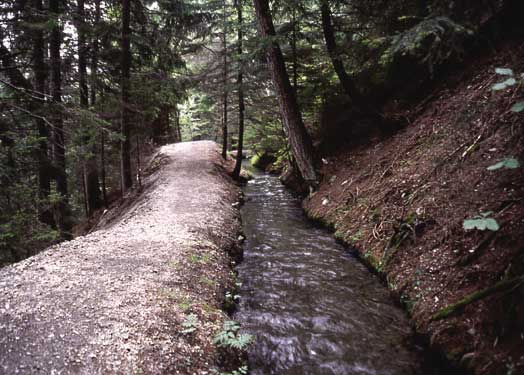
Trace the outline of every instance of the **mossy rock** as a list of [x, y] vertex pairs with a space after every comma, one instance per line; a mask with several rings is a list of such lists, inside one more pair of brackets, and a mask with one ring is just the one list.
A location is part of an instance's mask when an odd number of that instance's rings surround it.
[[263, 153], [256, 154], [251, 157], [250, 161], [253, 166], [260, 169], [265, 170], [270, 164], [275, 162], [276, 161], [276, 157], [274, 155], [267, 152], [263, 152]]

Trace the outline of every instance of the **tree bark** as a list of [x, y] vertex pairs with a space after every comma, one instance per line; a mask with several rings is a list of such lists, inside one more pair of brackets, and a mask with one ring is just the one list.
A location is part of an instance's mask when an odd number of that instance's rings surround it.
[[121, 130], [121, 135], [124, 139], [120, 142], [121, 170], [121, 186], [123, 195], [132, 185], [131, 161], [131, 157], [130, 153], [131, 149], [130, 140], [131, 116], [129, 108], [130, 90], [130, 72], [131, 64], [130, 41], [130, 0], [122, 0], [122, 29], [121, 52]]
[[155, 144], [162, 145], [166, 144], [172, 141], [174, 137], [172, 136], [173, 132], [171, 127], [169, 125], [170, 119], [170, 115], [171, 107], [168, 105], [162, 105], [159, 109], [158, 115], [153, 121], [151, 125], [152, 138]]
[[238, 65], [237, 85], [238, 87], [238, 139], [236, 161], [233, 173], [233, 178], [238, 179], [240, 178], [241, 165], [243, 157], [243, 147], [244, 125], [244, 111], [245, 107], [244, 104], [243, 81], [243, 63], [242, 59], [243, 47], [243, 29], [242, 0], [235, 0], [235, 4], [237, 12], [237, 35], [238, 39], [237, 46], [237, 52], [239, 60]]
[[329, 0], [320, 0], [320, 6], [323, 32], [327, 51], [332, 63], [334, 69], [345, 92], [359, 108], [364, 109], [365, 105], [365, 102], [361, 94], [354, 84], [352, 80], [347, 73], [345, 69], [342, 61], [338, 53], [331, 17], [331, 12], [329, 4]]
[[275, 40], [276, 35], [269, 6], [268, 0], [254, 0], [259, 31], [260, 35], [264, 38], [270, 39], [272, 42], [267, 48], [267, 57], [273, 81], [277, 94], [284, 125], [293, 154], [301, 175], [308, 185], [313, 186], [317, 184], [317, 176], [314, 168], [313, 153], [313, 146], [302, 119], [297, 100], [289, 79], [285, 66], [284, 59], [279, 45]]
[[101, 135], [101, 151], [100, 155], [101, 159], [101, 178], [102, 190], [102, 194], [104, 205], [107, 209], [108, 205], [107, 193], [106, 182], [106, 173], [105, 164], [106, 166], [105, 157], [105, 139], [104, 132], [102, 132]]
[[[48, 143], [50, 139], [50, 133], [47, 125], [43, 119], [39, 118], [34, 121], [39, 137], [39, 141], [37, 150], [38, 178], [38, 196], [41, 203], [44, 203], [44, 207], [39, 210], [39, 220], [44, 223], [52, 227], [56, 227], [52, 212], [46, 207], [51, 189], [51, 182], [52, 170], [48, 152]], [[47, 73], [47, 69], [44, 56], [45, 44], [43, 29], [35, 28], [32, 35], [33, 45], [33, 56], [34, 87], [36, 94], [40, 99], [37, 105], [40, 110], [45, 106], [45, 97]], [[36, 22], [42, 22], [43, 5], [42, 0], [33, 0], [33, 8], [37, 14], [33, 17]]]
[[[62, 66], [60, 51], [62, 40], [62, 33], [61, 26], [58, 24], [51, 29], [49, 46], [50, 52], [51, 78], [51, 95], [54, 107], [52, 119], [53, 119], [53, 155], [55, 167], [55, 177], [57, 193], [61, 196], [57, 206], [57, 223], [62, 236], [65, 238], [71, 238], [71, 231], [72, 227], [69, 216], [69, 196], [66, 169], [65, 142], [61, 104], [62, 104], [61, 73]], [[61, 12], [60, 0], [49, 0], [49, 10], [54, 16], [59, 16]]]
[[96, 104], [97, 96], [97, 81], [99, 46], [98, 31], [97, 29], [99, 25], [100, 21], [101, 13], [100, 4], [100, 0], [95, 0], [95, 5], [94, 24], [95, 32], [92, 40], [91, 63], [91, 100], [91, 106], [94, 106]]
[[16, 166], [13, 154], [13, 150], [15, 143], [14, 139], [9, 135], [9, 127], [2, 117], [0, 117], [0, 142], [3, 148], [5, 147], [7, 156], [5, 173], [0, 176], [0, 183], [4, 186], [9, 186], [11, 178], [16, 172]]
[[222, 145], [222, 156], [225, 160], [227, 158], [228, 138], [228, 125], [227, 121], [228, 111], [228, 94], [227, 85], [228, 81], [227, 48], [227, 10], [226, 6], [227, 4], [227, 0], [223, 0], [223, 23], [224, 21], [223, 30], [223, 108], [222, 131], [223, 140]]
[[80, 104], [83, 109], [87, 108], [89, 104], [88, 100], [89, 98], [88, 92], [87, 77], [86, 35], [85, 30], [84, 21], [85, 15], [84, 4], [85, 0], [77, 0], [77, 15], [76, 25], [78, 40], [78, 62], [79, 84], [79, 89]]
[[[96, 161], [96, 145], [94, 137], [89, 135], [91, 132], [87, 131], [83, 141], [88, 151], [85, 157], [85, 162], [83, 166], [85, 170], [83, 175], [87, 207], [87, 215], [89, 215], [102, 206], [98, 168]], [[83, 109], [88, 109], [89, 103], [89, 97], [87, 79], [87, 41], [84, 21], [85, 17], [84, 0], [77, 0], [77, 23], [76, 23], [78, 39], [78, 63], [80, 96], [80, 104]]]
[[177, 140], [176, 142], [182, 142], [181, 128], [180, 123], [180, 112], [176, 106], [175, 109], [175, 124]]
[[296, 18], [296, 9], [297, 8], [293, 7], [292, 14], [292, 19], [293, 25], [291, 45], [292, 55], [292, 66], [293, 88], [296, 96], [298, 94], [298, 72], [297, 49], [297, 32], [298, 22]]

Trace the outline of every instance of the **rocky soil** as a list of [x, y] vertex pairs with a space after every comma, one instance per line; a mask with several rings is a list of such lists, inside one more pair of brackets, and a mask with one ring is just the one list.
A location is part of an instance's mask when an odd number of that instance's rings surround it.
[[148, 177], [139, 195], [112, 214], [108, 212], [102, 227], [90, 234], [56, 246], [28, 259], [0, 270], [0, 374], [56, 374], [63, 373], [94, 374], [211, 374], [219, 358], [211, 338], [219, 331], [226, 316], [220, 309], [226, 290], [232, 286], [231, 264], [228, 252], [238, 250], [237, 237], [241, 227], [237, 207], [240, 192], [227, 174], [232, 166], [221, 159], [217, 145], [212, 142], [194, 142], [164, 146], [153, 161], [154, 173]]

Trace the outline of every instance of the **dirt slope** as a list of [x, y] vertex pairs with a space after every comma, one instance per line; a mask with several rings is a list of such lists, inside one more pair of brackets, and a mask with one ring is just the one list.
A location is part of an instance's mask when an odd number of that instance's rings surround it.
[[[326, 156], [328, 164], [323, 167], [324, 180], [318, 192], [303, 203], [310, 216], [333, 227], [337, 237], [353, 246], [367, 262], [385, 277], [389, 286], [407, 307], [419, 332], [425, 334], [434, 349], [441, 351], [459, 366], [475, 374], [491, 375], [524, 374], [524, 169], [488, 171], [488, 167], [507, 157], [524, 158], [524, 115], [510, 112], [511, 104], [523, 99], [522, 87], [496, 93], [491, 90], [492, 85], [505, 79], [495, 74], [495, 67], [510, 67], [520, 74], [524, 69], [521, 42], [506, 45], [488, 56], [472, 59], [464, 72], [448, 78], [410, 113], [405, 113], [411, 120], [411, 124], [391, 138]], [[462, 228], [463, 220], [483, 213], [488, 212], [502, 226], [498, 232], [482, 231], [466, 231]], [[444, 319], [435, 319], [435, 314], [460, 301], [466, 302], [469, 297], [475, 297], [473, 301]], [[482, 294], [497, 284], [500, 288], [493, 293]], [[499, 282], [512, 281], [506, 288]]]
[[[232, 167], [222, 163], [217, 146], [212, 142], [194, 142], [164, 146], [154, 161], [163, 165], [145, 182], [145, 189], [134, 202], [109, 225], [89, 235], [61, 244], [19, 263], [0, 270], [0, 374], [65, 373], [94, 374], [120, 373], [125, 374], [154, 374], [165, 373], [200, 374], [213, 368], [216, 361], [216, 350], [211, 342], [214, 334], [221, 326], [225, 316], [219, 309], [230, 280], [229, 258], [226, 251], [235, 248], [240, 224], [238, 213], [231, 205], [238, 200], [239, 191], [226, 174], [226, 169]], [[195, 332], [181, 334], [181, 325], [190, 313], [196, 314]]]

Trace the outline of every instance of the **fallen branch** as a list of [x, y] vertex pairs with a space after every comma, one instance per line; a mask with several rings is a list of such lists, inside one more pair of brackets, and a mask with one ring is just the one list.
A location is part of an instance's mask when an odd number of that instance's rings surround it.
[[461, 310], [466, 306], [472, 303], [487, 297], [500, 291], [503, 291], [515, 289], [524, 284], [524, 275], [522, 275], [517, 277], [510, 279], [503, 280], [488, 288], [473, 293], [465, 297], [459, 301], [444, 308], [435, 314], [431, 317], [430, 321], [434, 321], [443, 319], [448, 317]]

